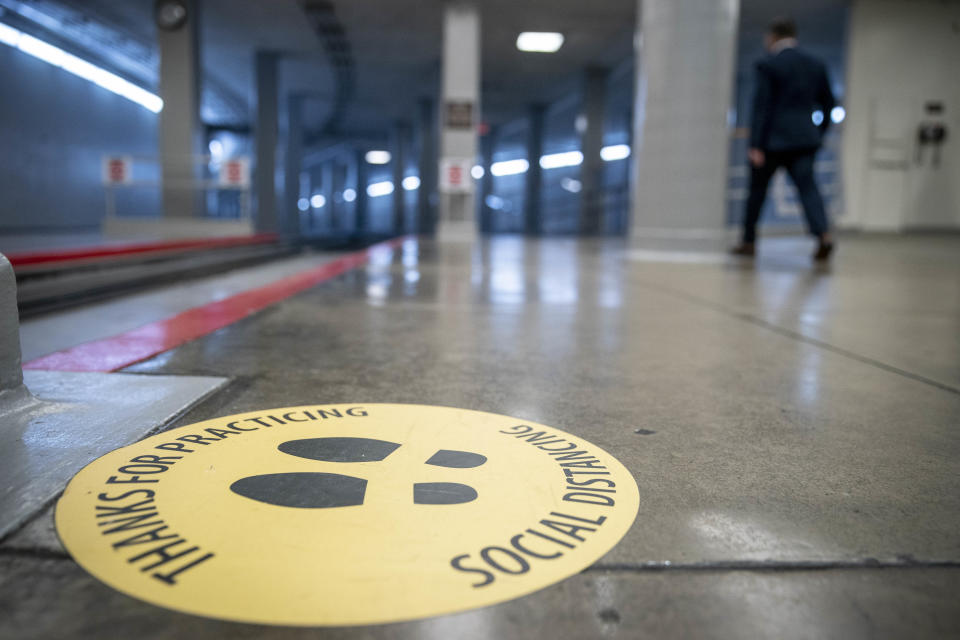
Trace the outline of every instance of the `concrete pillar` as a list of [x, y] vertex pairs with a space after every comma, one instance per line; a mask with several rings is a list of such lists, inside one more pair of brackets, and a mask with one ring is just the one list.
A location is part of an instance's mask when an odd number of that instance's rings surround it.
[[449, 176], [440, 178], [440, 232], [459, 236], [476, 232], [473, 180], [469, 174], [477, 155], [477, 142], [476, 127], [480, 102], [480, 16], [477, 6], [470, 1], [452, 0], [444, 5], [440, 124], [441, 129], [440, 154], [440, 171]]
[[325, 202], [319, 213], [320, 219], [326, 221], [322, 226], [325, 230], [329, 230], [333, 229], [335, 225], [334, 210], [335, 205], [334, 200], [334, 160], [331, 159], [324, 162], [321, 167], [320, 193], [323, 195]]
[[524, 232], [529, 235], [534, 235], [540, 232], [541, 224], [542, 170], [539, 160], [543, 153], [543, 143], [545, 106], [540, 103], [529, 106], [528, 115], [527, 155], [529, 167], [525, 175], [524, 222]]
[[357, 149], [354, 155], [354, 167], [356, 198], [354, 205], [355, 207], [355, 230], [358, 235], [364, 235], [368, 229], [368, 196], [366, 191], [368, 182], [368, 167], [365, 157], [365, 150]]
[[405, 123], [396, 123], [391, 133], [391, 143], [390, 147], [392, 168], [392, 179], [394, 190], [392, 195], [393, 215], [392, 231], [396, 234], [405, 232], [405, 205], [404, 190], [402, 184], [406, 163], [405, 147], [408, 136], [409, 128]]
[[586, 124], [581, 134], [581, 150], [583, 154], [583, 160], [580, 170], [581, 192], [580, 233], [593, 235], [600, 232], [603, 213], [602, 191], [603, 187], [602, 180], [603, 164], [600, 153], [603, 144], [608, 70], [600, 67], [590, 67], [585, 70], [583, 85], [583, 103], [581, 113]]
[[317, 224], [316, 217], [317, 213], [308, 205], [307, 211], [300, 211], [299, 206], [299, 200], [302, 198], [309, 200], [315, 188], [315, 179], [312, 171], [301, 171], [299, 175], [297, 190], [298, 197], [294, 203], [297, 217], [297, 230], [299, 235], [303, 235], [306, 228], [307, 234], [311, 234], [315, 231]]
[[418, 233], [428, 233], [434, 231], [435, 221], [434, 199], [436, 192], [438, 164], [437, 159], [435, 102], [429, 99], [421, 99], [418, 106], [418, 133], [419, 145], [418, 169], [420, 181], [417, 197], [417, 221], [416, 229]]
[[492, 192], [493, 184], [492, 175], [490, 171], [496, 139], [496, 129], [492, 129], [480, 139], [481, 153], [481, 165], [484, 170], [483, 176], [479, 183], [477, 202], [477, 208], [479, 220], [480, 231], [487, 232], [491, 231], [489, 209], [486, 203], [488, 197]]
[[351, 206], [343, 200], [342, 195], [344, 191], [350, 187], [354, 178], [352, 166], [354, 157], [349, 153], [342, 156], [336, 156], [331, 160], [332, 186], [333, 192], [341, 195], [338, 201], [330, 201], [331, 208], [329, 212], [332, 230], [349, 234], [352, 228], [348, 216]]
[[278, 230], [275, 174], [276, 170], [276, 149], [278, 138], [278, 53], [259, 51], [255, 55], [255, 84], [256, 96], [255, 149], [256, 163], [254, 179], [254, 188], [256, 196], [256, 210], [255, 229], [260, 232], [270, 232]]
[[639, 0], [636, 96], [634, 114], [634, 175], [632, 213], [632, 236], [642, 236], [651, 231], [688, 235], [701, 234], [723, 236], [729, 141], [728, 117], [731, 101], [739, 6], [739, 0]]
[[173, 31], [156, 29], [160, 60], [159, 71], [159, 91], [164, 103], [159, 116], [159, 143], [163, 217], [172, 219], [198, 217], [204, 213], [204, 199], [198, 183], [202, 176], [202, 165], [198, 157], [204, 154], [200, 110], [200, 55], [198, 2], [194, 0], [182, 0], [188, 14], [185, 23]]
[[302, 151], [303, 133], [302, 126], [303, 96], [299, 95], [290, 95], [287, 100], [287, 124], [284, 165], [283, 169], [284, 181], [284, 223], [280, 226], [285, 236], [292, 239], [300, 236], [300, 213], [297, 205], [300, 195], [300, 178], [302, 159]]
[[21, 356], [19, 332], [19, 321], [16, 292], [16, 283], [13, 269], [6, 257], [0, 254], [0, 394], [7, 390], [18, 389], [23, 383], [21, 364]]

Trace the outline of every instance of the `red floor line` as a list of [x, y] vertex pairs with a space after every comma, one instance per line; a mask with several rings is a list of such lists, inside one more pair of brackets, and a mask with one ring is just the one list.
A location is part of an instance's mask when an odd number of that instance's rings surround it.
[[349, 254], [319, 267], [288, 276], [270, 284], [243, 292], [222, 300], [193, 308], [172, 316], [114, 336], [85, 343], [38, 358], [26, 363], [23, 369], [86, 372], [110, 372], [126, 367], [218, 330], [297, 293], [363, 265], [368, 261], [371, 253], [381, 248], [396, 248], [406, 239], [399, 237], [373, 246], [365, 250]]

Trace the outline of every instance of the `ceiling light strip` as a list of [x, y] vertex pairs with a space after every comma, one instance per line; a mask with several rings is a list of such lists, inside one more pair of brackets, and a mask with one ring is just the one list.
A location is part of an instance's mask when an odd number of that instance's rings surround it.
[[161, 111], [163, 107], [163, 100], [158, 96], [104, 69], [75, 56], [57, 47], [14, 28], [0, 21], [0, 42], [12, 47], [110, 91], [140, 105], [154, 113]]

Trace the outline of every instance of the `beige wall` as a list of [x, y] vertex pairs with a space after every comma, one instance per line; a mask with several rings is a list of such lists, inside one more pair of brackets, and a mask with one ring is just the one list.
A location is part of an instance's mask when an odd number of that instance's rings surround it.
[[[873, 230], [898, 230], [916, 228], [960, 228], [960, 0], [853, 0], [848, 35], [846, 119], [844, 123], [843, 168], [846, 198], [845, 214], [837, 221], [839, 226]], [[924, 104], [934, 99], [945, 104], [944, 118], [949, 129], [947, 142], [941, 147], [941, 165], [935, 170], [931, 165], [929, 148], [920, 164], [917, 160], [916, 129], [926, 117]]]

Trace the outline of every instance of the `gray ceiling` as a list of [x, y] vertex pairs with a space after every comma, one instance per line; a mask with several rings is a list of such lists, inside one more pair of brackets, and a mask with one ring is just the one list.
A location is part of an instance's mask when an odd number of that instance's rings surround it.
[[[494, 125], [522, 114], [530, 103], [552, 101], [576, 89], [581, 71], [589, 65], [613, 66], [631, 56], [637, 0], [483, 0], [479, 3], [483, 28], [483, 118]], [[339, 90], [331, 58], [305, 12], [302, 0], [201, 0], [205, 122], [216, 124], [243, 124], [249, 122], [254, 51], [263, 50], [283, 52], [282, 85], [286, 90], [307, 96], [306, 127], [319, 131], [329, 117]], [[383, 135], [396, 119], [412, 119], [418, 98], [435, 95], [439, 70], [442, 0], [333, 0], [334, 19], [342, 26], [350, 48], [354, 86], [337, 126], [344, 132]], [[77, 43], [128, 76], [152, 85], [156, 80], [156, 52], [151, 0], [0, 0], [0, 8], [45, 12], [60, 20], [59, 36]], [[741, 50], [756, 53], [764, 26], [774, 15], [791, 12], [797, 17], [806, 40], [825, 55], [841, 57], [843, 0], [743, 0], [741, 12]], [[517, 33], [524, 30], [561, 31], [567, 39], [559, 52], [553, 55], [521, 53], [513, 46]]]

